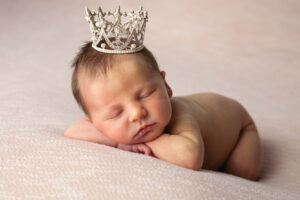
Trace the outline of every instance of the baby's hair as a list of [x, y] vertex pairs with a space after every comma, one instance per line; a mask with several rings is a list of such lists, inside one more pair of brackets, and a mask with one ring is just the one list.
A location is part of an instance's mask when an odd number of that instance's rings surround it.
[[[88, 111], [85, 105], [83, 97], [82, 97], [78, 83], [78, 74], [83, 71], [87, 73], [89, 76], [94, 77], [101, 75], [106, 75], [108, 71], [113, 67], [113, 63], [115, 59], [119, 54], [113, 54], [103, 53], [96, 50], [92, 47], [92, 42], [86, 42], [80, 49], [73, 61], [70, 67], [74, 68], [72, 76], [72, 80], [71, 85], [73, 94], [78, 104], [85, 114], [89, 115]], [[134, 53], [142, 56], [155, 72], [160, 72], [160, 70], [156, 60], [152, 53], [145, 47], [141, 51]]]

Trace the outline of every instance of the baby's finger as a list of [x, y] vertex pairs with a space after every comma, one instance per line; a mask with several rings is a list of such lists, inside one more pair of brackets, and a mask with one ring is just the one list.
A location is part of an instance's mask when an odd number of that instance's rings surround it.
[[145, 146], [144, 153], [146, 155], [151, 156], [152, 154], [152, 153], [151, 149]]
[[133, 145], [132, 147], [132, 151], [138, 153], [139, 153], [139, 149], [137, 145]]
[[137, 149], [137, 152], [140, 153], [144, 153], [145, 151], [144, 146], [139, 144], [140, 145], [136, 145]]

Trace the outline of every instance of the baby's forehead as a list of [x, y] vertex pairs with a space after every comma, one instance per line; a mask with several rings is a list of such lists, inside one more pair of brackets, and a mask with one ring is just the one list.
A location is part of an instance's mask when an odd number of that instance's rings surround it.
[[117, 54], [112, 57], [112, 59], [111, 66], [113, 70], [114, 66], [119, 66], [125, 63], [129, 63], [134, 64], [141, 68], [146, 68], [155, 70], [154, 69], [154, 68], [151, 64], [148, 59], [141, 54], [137, 53], [132, 53], [134, 54]]
[[132, 54], [119, 54], [111, 55], [109, 60], [108, 58], [105, 62], [97, 63], [95, 63], [94, 62], [92, 66], [84, 66], [86, 65], [81, 66], [79, 72], [78, 70], [78, 74], [81, 78], [83, 76], [86, 78], [100, 78], [105, 79], [107, 76], [112, 74], [112, 72], [120, 71], [120, 72], [124, 71], [128, 71], [130, 68], [132, 71], [132, 67], [135, 67], [135, 73], [144, 73], [150, 75], [154, 75], [154, 73], [159, 73], [159, 69], [158, 71], [143, 55], [135, 53]]

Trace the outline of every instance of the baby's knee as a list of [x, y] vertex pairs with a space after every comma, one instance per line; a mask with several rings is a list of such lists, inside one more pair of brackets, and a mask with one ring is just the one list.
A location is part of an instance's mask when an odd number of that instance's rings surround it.
[[255, 181], [259, 179], [261, 172], [262, 165], [261, 162], [261, 158], [252, 158], [245, 156], [243, 159], [239, 158], [240, 159], [232, 158], [230, 159], [225, 168], [225, 172], [244, 178]]
[[261, 164], [255, 163], [251, 164], [247, 167], [247, 173], [245, 173], [245, 177], [243, 177], [250, 180], [257, 181], [259, 179], [261, 172]]
[[[262, 168], [263, 156], [263, 152], [261, 147], [260, 144], [257, 144], [257, 147], [253, 150], [253, 154], [250, 154], [248, 158], [249, 160], [245, 162], [245, 164], [248, 169], [247, 178], [251, 180], [258, 180], [261, 174]], [[248, 157], [244, 158], [247, 159], [247, 158]]]

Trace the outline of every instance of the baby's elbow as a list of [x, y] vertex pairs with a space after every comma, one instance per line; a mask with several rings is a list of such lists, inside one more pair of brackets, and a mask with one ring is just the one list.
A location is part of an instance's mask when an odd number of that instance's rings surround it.
[[66, 130], [65, 131], [63, 135], [65, 136], [63, 137], [66, 137], [71, 138], [71, 134], [69, 129], [68, 129]]
[[203, 164], [203, 158], [201, 156], [197, 156], [197, 158], [194, 154], [189, 160], [188, 162], [187, 160], [186, 167], [187, 168], [193, 170], [199, 171], [202, 168]]
[[199, 146], [195, 145], [194, 147], [188, 147], [186, 153], [185, 165], [184, 167], [189, 169], [198, 171], [199, 170], [202, 168], [204, 160], [204, 152]]

